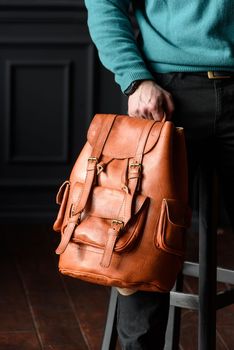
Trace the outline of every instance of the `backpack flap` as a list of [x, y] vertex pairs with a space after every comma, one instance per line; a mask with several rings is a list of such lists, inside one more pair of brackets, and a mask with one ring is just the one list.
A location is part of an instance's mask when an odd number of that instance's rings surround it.
[[[138, 145], [145, 125], [145, 120], [140, 118], [130, 118], [126, 116], [122, 115], [118, 115], [116, 118], [102, 151], [102, 155], [109, 157], [118, 159], [131, 158], [135, 157], [137, 150]], [[88, 130], [87, 139], [90, 145], [93, 147], [99, 135], [103, 122], [103, 118], [108, 118], [108, 115], [96, 114]], [[146, 153], [150, 151], [158, 141], [163, 124], [164, 123], [156, 123], [152, 120], [153, 121], [147, 121], [152, 123], [152, 128], [149, 135], [145, 146], [144, 153]]]

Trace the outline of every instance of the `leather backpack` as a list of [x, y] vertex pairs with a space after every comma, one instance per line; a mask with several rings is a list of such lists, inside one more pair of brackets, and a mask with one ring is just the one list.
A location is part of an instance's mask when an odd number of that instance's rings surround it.
[[54, 226], [55, 231], [61, 232], [61, 241], [56, 251], [59, 256], [59, 269], [61, 273], [90, 282], [105, 285], [149, 291], [168, 292], [173, 286], [178, 273], [182, 267], [184, 258], [186, 229], [190, 222], [190, 212], [188, 205], [187, 172], [185, 142], [183, 129], [175, 127], [172, 122], [164, 120], [160, 122], [121, 115], [97, 114], [91, 122], [87, 136], [87, 141], [77, 159], [68, 180], [61, 186], [57, 195], [57, 203], [61, 205]]

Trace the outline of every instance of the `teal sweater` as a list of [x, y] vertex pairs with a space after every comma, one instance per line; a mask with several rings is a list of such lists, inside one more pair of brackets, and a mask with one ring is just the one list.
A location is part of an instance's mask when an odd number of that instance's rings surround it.
[[[88, 11], [88, 23], [92, 39], [97, 46], [100, 58], [103, 64], [115, 74], [115, 79], [123, 91], [129, 86], [132, 81], [140, 79], [153, 79], [151, 72], [165, 72], [224, 70], [234, 70], [234, 0], [137, 0], [133, 1], [127, 0], [84, 0]], [[136, 42], [129, 16], [129, 6], [132, 1], [135, 15], [141, 33]]]

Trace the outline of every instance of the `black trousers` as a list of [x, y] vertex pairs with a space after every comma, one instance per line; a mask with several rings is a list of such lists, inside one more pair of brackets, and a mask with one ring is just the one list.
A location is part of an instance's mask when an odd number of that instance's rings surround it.
[[[167, 91], [171, 92], [175, 105], [175, 111], [172, 119], [176, 126], [184, 126], [187, 146], [189, 173], [190, 197], [192, 192], [194, 176], [200, 162], [213, 161], [217, 170], [227, 212], [229, 216], [232, 227], [234, 229], [234, 79], [219, 79], [211, 80], [204, 75], [185, 73], [172, 73], [162, 74], [156, 73], [155, 78], [156, 82]], [[118, 310], [117, 325], [119, 338], [123, 350], [163, 350], [165, 341], [165, 334], [168, 316], [169, 306], [169, 293], [145, 292], [138, 292], [130, 296], [118, 296]]]

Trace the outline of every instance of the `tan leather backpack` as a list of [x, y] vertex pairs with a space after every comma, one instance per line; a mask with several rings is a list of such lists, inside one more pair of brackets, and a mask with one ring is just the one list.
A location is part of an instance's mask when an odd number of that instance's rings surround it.
[[59, 256], [59, 269], [62, 274], [99, 284], [124, 288], [135, 288], [140, 290], [165, 292], [171, 289], [183, 264], [185, 245], [185, 231], [190, 221], [190, 212], [188, 206], [186, 153], [183, 128], [177, 128], [169, 121], [158, 122], [121, 115], [105, 115], [100, 114], [95, 116], [88, 130], [87, 141], [74, 166], [69, 180], [64, 182], [57, 195], [57, 202], [60, 208], [54, 227], [54, 231], [61, 231], [61, 241], [56, 251]]

